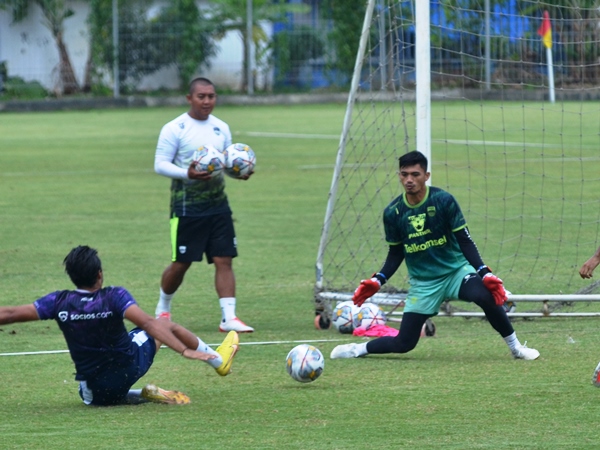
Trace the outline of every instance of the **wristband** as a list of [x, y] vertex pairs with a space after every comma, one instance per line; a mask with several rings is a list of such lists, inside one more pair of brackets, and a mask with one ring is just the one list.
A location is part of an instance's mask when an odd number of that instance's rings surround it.
[[372, 275], [372, 278], [375, 278], [381, 283], [379, 284], [383, 286], [386, 283], [387, 279], [387, 278], [384, 274], [379, 272]]
[[184, 352], [189, 349], [187, 347], [185, 348], [184, 349], [181, 353], [182, 356], [184, 356]]
[[477, 274], [481, 277], [489, 273], [492, 273], [492, 270], [486, 265], [481, 265], [477, 270]]

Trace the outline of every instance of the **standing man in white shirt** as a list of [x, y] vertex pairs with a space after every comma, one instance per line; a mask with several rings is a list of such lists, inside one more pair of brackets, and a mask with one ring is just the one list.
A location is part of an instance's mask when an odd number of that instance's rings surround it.
[[[237, 255], [236, 240], [231, 211], [225, 191], [225, 181], [222, 173], [212, 177], [208, 172], [196, 170], [192, 155], [200, 147], [210, 145], [221, 151], [233, 143], [229, 125], [211, 114], [218, 99], [214, 84], [208, 79], [200, 77], [191, 81], [187, 99], [190, 105], [189, 111], [169, 122], [161, 130], [156, 150], [154, 168], [157, 173], [172, 179], [170, 214], [172, 260], [162, 274], [159, 301], [156, 308], [156, 316], [170, 319], [172, 298], [183, 281], [185, 274], [193, 262], [202, 260], [204, 253], [209, 264], [215, 264], [215, 288], [219, 299], [222, 315], [219, 330], [223, 332], [235, 331], [241, 333], [255, 331], [236, 316], [236, 287], [232, 261]], [[251, 174], [243, 178], [247, 180]]]

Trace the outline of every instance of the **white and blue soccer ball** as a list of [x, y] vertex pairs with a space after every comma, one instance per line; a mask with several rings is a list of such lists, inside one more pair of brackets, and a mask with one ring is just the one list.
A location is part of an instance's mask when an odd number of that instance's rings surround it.
[[340, 333], [347, 334], [351, 334], [355, 328], [359, 326], [358, 319], [358, 307], [351, 301], [345, 301], [337, 304], [332, 311], [332, 322], [334, 326]]
[[387, 319], [385, 314], [383, 310], [377, 305], [373, 303], [367, 302], [362, 305], [359, 309], [357, 316], [357, 321], [362, 328], [367, 329], [373, 326], [378, 325], [384, 325]]
[[300, 344], [292, 349], [288, 354], [286, 358], [286, 369], [289, 375], [295, 380], [302, 383], [308, 383], [317, 379], [322, 373], [324, 369], [324, 358], [319, 349], [311, 345], [305, 344]]
[[246, 144], [240, 143], [234, 143], [226, 148], [223, 153], [225, 157], [225, 173], [234, 178], [239, 178], [248, 175], [254, 170], [256, 163], [256, 156], [251, 147]]
[[196, 170], [209, 173], [213, 177], [222, 174], [225, 167], [225, 157], [223, 153], [214, 147], [209, 145], [205, 145], [196, 150], [193, 155], [193, 161], [194, 161]]

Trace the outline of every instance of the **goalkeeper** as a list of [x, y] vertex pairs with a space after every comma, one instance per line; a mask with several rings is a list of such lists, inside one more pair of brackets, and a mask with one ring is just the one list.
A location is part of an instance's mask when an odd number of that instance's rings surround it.
[[[103, 287], [103, 273], [101, 263], [96, 250], [86, 246], [77, 246], [64, 258], [65, 270], [77, 289], [57, 291], [47, 294], [31, 304], [0, 308], [0, 324], [55, 319], [63, 334], [76, 370], [75, 378], [79, 383], [79, 394], [85, 404], [97, 406], [151, 402], [171, 404], [187, 404], [191, 400], [184, 394], [177, 391], [169, 391], [150, 384], [141, 389], [130, 389], [150, 368], [157, 352], [163, 343], [186, 358], [206, 362], [222, 376], [229, 375], [233, 358], [238, 350], [239, 338], [235, 331], [230, 331], [221, 345], [215, 351], [192, 333], [176, 323], [162, 319], [156, 319], [143, 311], [128, 291], [121, 287]], [[127, 319], [138, 326], [128, 333], [123, 319]]]
[[446, 300], [458, 299], [476, 304], [483, 310], [489, 323], [502, 337], [510, 349], [514, 359], [534, 360], [539, 357], [539, 352], [520, 343], [503, 306], [507, 296], [502, 281], [484, 264], [477, 248], [469, 233], [465, 219], [457, 202], [452, 195], [442, 189], [425, 185], [431, 174], [427, 170], [427, 157], [418, 151], [412, 151], [399, 158], [399, 177], [405, 192], [389, 204], [383, 214], [384, 229], [389, 250], [384, 266], [372, 278], [362, 281], [353, 296], [354, 304], [360, 305], [376, 293], [397, 270], [402, 262], [406, 260], [410, 283], [399, 333], [394, 337], [381, 337], [365, 343], [337, 345], [331, 353], [331, 359], [359, 357], [369, 354], [405, 353], [414, 349], [419, 341], [421, 330], [427, 319], [438, 314], [441, 304]]

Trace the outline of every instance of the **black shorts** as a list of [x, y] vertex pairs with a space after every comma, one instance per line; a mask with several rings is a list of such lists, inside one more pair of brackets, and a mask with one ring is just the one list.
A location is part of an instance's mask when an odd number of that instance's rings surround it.
[[171, 222], [172, 261], [185, 262], [203, 261], [203, 254], [206, 254], [208, 264], [213, 263], [213, 257], [236, 257], [237, 253], [235, 232], [231, 212], [203, 217], [172, 217]]

